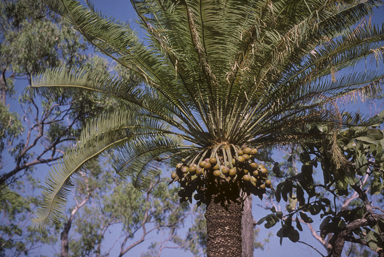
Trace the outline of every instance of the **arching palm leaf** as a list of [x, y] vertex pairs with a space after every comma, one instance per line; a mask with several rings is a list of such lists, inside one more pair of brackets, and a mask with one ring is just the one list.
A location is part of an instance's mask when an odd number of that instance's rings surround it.
[[[134, 152], [139, 156], [142, 154], [147, 155], [146, 149], [155, 145], [160, 149], [152, 149], [151, 154], [162, 152], [173, 152], [180, 147], [177, 143], [176, 139], [169, 136], [177, 137], [177, 134], [165, 129], [158, 119], [142, 113], [138, 110], [132, 110], [122, 110], [118, 112], [100, 117], [92, 121], [83, 129], [78, 143], [74, 149], [67, 151], [65, 157], [51, 170], [47, 179], [47, 186], [44, 193], [44, 202], [38, 212], [38, 216], [34, 221], [41, 225], [47, 224], [53, 221], [57, 221], [58, 214], [62, 212], [65, 206], [66, 200], [66, 195], [71, 185], [71, 177], [77, 172], [87, 167], [88, 163], [96, 160], [109, 150], [113, 150], [122, 151], [127, 148]], [[130, 169], [125, 171], [123, 175], [136, 177], [138, 179], [147, 175], [151, 170], [146, 170], [142, 169]], [[131, 163], [137, 166], [144, 160], [140, 157]]]

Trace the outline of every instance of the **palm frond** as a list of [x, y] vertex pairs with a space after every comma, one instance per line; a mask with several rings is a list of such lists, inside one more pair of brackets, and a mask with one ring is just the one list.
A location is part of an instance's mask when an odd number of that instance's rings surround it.
[[[67, 194], [72, 186], [71, 179], [78, 171], [86, 168], [88, 163], [96, 160], [109, 150], [117, 150], [121, 149], [129, 143], [134, 145], [142, 140], [147, 140], [152, 137], [162, 137], [167, 130], [159, 123], [159, 119], [147, 116], [137, 111], [132, 111], [127, 110], [102, 116], [88, 123], [82, 131], [79, 142], [76, 147], [67, 151], [62, 160], [50, 170], [49, 174], [46, 180], [46, 186], [43, 193], [44, 197], [43, 202], [37, 212], [37, 216], [33, 221], [39, 226], [43, 226], [52, 222], [57, 222], [60, 214], [64, 210], [66, 201]], [[178, 146], [174, 144], [175, 149]], [[172, 141], [171, 137], [168, 142]], [[174, 134], [172, 131], [168, 133]]]
[[182, 145], [182, 141], [169, 138], [164, 138], [159, 135], [154, 136], [150, 138], [149, 137], [137, 139], [126, 144], [120, 149], [119, 153], [113, 161], [113, 165], [116, 172], [124, 177], [128, 177], [137, 188], [145, 188], [147, 183], [156, 172], [170, 163], [170, 159], [169, 156], [181, 152], [187, 153], [188, 152], [196, 152], [202, 148], [185, 145]]
[[[41, 91], [50, 90], [46, 88], [75, 88], [88, 90], [105, 94], [121, 100], [126, 101], [144, 109], [164, 120], [163, 121], [187, 134], [201, 133], [201, 128], [196, 128], [195, 123], [191, 118], [191, 115], [185, 115], [176, 107], [172, 103], [166, 102], [162, 95], [150, 88], [143, 85], [131, 85], [130, 81], [123, 78], [107, 75], [102, 76], [96, 72], [91, 72], [81, 68], [71, 71], [64, 68], [54, 69], [34, 78], [31, 89]], [[181, 120], [177, 122], [171, 117], [175, 115]]]

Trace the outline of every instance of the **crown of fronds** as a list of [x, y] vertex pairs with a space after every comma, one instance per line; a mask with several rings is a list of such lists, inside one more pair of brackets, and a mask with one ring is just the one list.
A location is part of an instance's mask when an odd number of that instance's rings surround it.
[[343, 77], [345, 69], [370, 56], [374, 56], [378, 61], [382, 60], [384, 41], [383, 27], [371, 25], [367, 17], [380, 2], [301, 0], [290, 1], [250, 0], [131, 0], [138, 15], [141, 27], [146, 30], [148, 37], [143, 43], [128, 25], [111, 20], [73, 0], [58, 0], [51, 3], [52, 8], [70, 22], [88, 40], [105, 54], [144, 79], [142, 84], [134, 86], [123, 80], [111, 77], [103, 77], [84, 70], [67, 71], [63, 69], [49, 71], [35, 78], [34, 87], [45, 91], [49, 87], [70, 87], [91, 90], [109, 95], [133, 106], [130, 110], [106, 115], [89, 123], [79, 140], [79, 144], [52, 171], [48, 181], [44, 206], [38, 214], [38, 221], [46, 223], [57, 218], [57, 213], [61, 212], [72, 174], [86, 166], [87, 161], [99, 157], [106, 149], [116, 149], [122, 152], [116, 163], [116, 169], [121, 172], [128, 171], [138, 182], [150, 172], [156, 170], [156, 161], [170, 160], [174, 157], [190, 156], [191, 160], [224, 144], [238, 147], [245, 144], [255, 147], [277, 144], [290, 144], [322, 139], [323, 135], [310, 133], [311, 124], [322, 124], [335, 129], [343, 125], [334, 101], [341, 98], [372, 97], [379, 93], [384, 73], [383, 69], [363, 72], [350, 72]]

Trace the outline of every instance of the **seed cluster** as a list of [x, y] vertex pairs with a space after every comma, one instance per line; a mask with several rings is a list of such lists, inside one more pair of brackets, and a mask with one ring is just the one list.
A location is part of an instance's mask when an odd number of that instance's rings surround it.
[[[210, 155], [210, 158], [203, 158], [198, 162], [192, 161], [188, 163], [188, 159], [184, 159], [176, 165], [176, 170], [171, 175], [172, 181], [178, 181], [182, 187], [179, 193], [181, 202], [188, 201], [192, 202], [192, 194], [196, 191], [194, 197], [198, 204], [206, 203], [205, 191], [208, 185], [224, 189], [236, 184], [241, 188], [243, 192], [251, 193], [262, 197], [263, 194], [267, 188], [271, 187], [271, 181], [267, 179], [268, 171], [265, 166], [256, 162], [255, 157], [257, 150], [246, 147], [242, 149], [238, 148], [231, 151], [221, 151], [227, 156], [216, 154], [216, 157], [212, 157], [212, 153], [207, 153], [205, 157]], [[228, 158], [228, 153], [231, 153], [231, 158]]]

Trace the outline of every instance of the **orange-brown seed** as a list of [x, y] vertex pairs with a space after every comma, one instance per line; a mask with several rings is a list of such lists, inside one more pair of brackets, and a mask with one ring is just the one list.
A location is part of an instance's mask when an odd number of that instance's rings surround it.
[[226, 175], [227, 174], [229, 173], [230, 169], [227, 167], [222, 167], [222, 173]]
[[209, 162], [212, 164], [216, 164], [217, 163], [217, 159], [213, 157], [209, 159]]
[[255, 170], [256, 169], [258, 168], [258, 164], [254, 162], [253, 161], [250, 165], [251, 168]]
[[268, 170], [265, 168], [261, 168], [260, 170], [263, 175], [264, 173], [264, 175], [268, 173]]
[[244, 175], [243, 178], [244, 181], [250, 181], [251, 177], [248, 175]]
[[257, 152], [257, 149], [253, 148], [253, 150], [252, 148], [250, 154], [253, 155], [257, 154], [258, 150]]
[[214, 170], [213, 174], [215, 177], [219, 177], [221, 174], [220, 170]]
[[203, 169], [210, 169], [212, 167], [211, 163], [207, 162], [205, 162], [203, 167], [205, 168]]
[[251, 150], [251, 148], [247, 147], [243, 149], [244, 154], [250, 154]]

